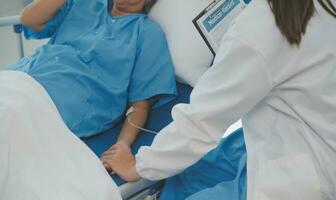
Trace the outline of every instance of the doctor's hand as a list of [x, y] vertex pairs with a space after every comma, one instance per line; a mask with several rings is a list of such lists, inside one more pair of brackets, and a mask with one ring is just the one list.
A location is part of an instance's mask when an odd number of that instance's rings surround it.
[[130, 146], [126, 144], [121, 142], [114, 145], [107, 151], [102, 154], [101, 159], [104, 165], [107, 169], [110, 169], [117, 174], [124, 180], [129, 182], [133, 182], [138, 180], [141, 179], [141, 178], [136, 171], [135, 165], [136, 165], [135, 159], [131, 152]]

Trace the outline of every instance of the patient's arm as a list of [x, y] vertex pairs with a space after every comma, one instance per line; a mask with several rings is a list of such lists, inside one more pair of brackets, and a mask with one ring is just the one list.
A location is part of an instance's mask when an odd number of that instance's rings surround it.
[[[147, 120], [150, 107], [150, 101], [141, 101], [133, 103], [129, 106], [134, 108], [134, 111], [128, 116], [131, 123], [137, 125], [135, 126], [143, 127], [145, 124]], [[117, 143], [120, 142], [126, 143], [127, 145], [131, 146], [135, 140], [140, 131], [139, 129], [131, 125], [127, 119], [126, 119], [124, 123], [120, 134]]]
[[32, 3], [25, 7], [21, 14], [21, 23], [27, 27], [28, 27], [36, 31], [42, 31], [44, 28], [44, 24], [54, 16], [58, 11], [66, 2], [68, 0], [36, 0], [32, 2]]
[[[133, 126], [129, 123], [127, 119], [124, 122], [123, 126], [118, 139], [117, 144], [114, 145], [108, 150], [101, 155], [101, 159], [104, 166], [106, 168], [110, 171], [111, 167], [109, 163], [111, 160], [110, 155], [114, 148], [115, 149], [118, 145], [122, 145], [126, 148], [128, 148], [130, 152], [131, 150], [130, 146], [132, 145], [140, 131], [139, 129]], [[134, 111], [128, 116], [132, 123], [140, 127], [144, 126], [147, 120], [150, 107], [151, 104], [150, 101], [141, 101], [130, 104], [130, 107], [134, 107]]]

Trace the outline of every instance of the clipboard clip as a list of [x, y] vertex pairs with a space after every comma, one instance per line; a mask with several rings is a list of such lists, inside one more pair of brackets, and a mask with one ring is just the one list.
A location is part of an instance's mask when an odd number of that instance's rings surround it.
[[223, 0], [214, 0], [209, 6], [204, 9], [205, 14], [206, 13], [210, 11], [215, 5], [221, 1]]

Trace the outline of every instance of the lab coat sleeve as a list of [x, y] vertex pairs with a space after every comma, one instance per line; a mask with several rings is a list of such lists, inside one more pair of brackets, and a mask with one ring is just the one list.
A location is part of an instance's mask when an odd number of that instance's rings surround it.
[[66, 4], [61, 7], [55, 16], [45, 23], [45, 25], [44, 29], [40, 32], [34, 31], [34, 30], [24, 26], [23, 29], [24, 35], [26, 39], [43, 39], [51, 37], [56, 32], [58, 28], [62, 23], [69, 12], [73, 5], [73, 0], [67, 0]]
[[195, 163], [208, 152], [217, 146], [227, 128], [249, 111], [264, 98], [272, 89], [272, 83], [267, 65], [262, 55], [249, 43], [233, 36], [225, 36], [213, 66], [204, 74], [195, 87], [191, 95], [190, 104], [179, 104], [172, 109], [173, 122], [161, 131], [154, 139], [152, 146], [148, 147], [142, 147], [136, 156], [136, 169], [141, 177], [151, 180], [156, 180], [163, 179], [178, 173]]

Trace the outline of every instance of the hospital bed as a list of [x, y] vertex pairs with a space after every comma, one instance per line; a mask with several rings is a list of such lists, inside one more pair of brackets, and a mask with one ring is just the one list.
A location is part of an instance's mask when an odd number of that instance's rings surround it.
[[[172, 121], [171, 114], [171, 110], [174, 105], [178, 103], [185, 103], [189, 102], [189, 98], [192, 88], [186, 85], [177, 82], [178, 96], [174, 101], [167, 104], [151, 110], [146, 128], [158, 132]], [[3, 0], [0, 7], [0, 27], [7, 26], [13, 26], [14, 31], [17, 35], [18, 50], [20, 57], [24, 56], [22, 37], [22, 27], [20, 24], [20, 18], [19, 14], [24, 7], [33, 0]], [[162, 186], [162, 182], [153, 182], [146, 180], [142, 180], [132, 183], [126, 183], [118, 177], [114, 175], [111, 175], [114, 180], [119, 186], [123, 199], [131, 200], [150, 199], [150, 195], [154, 198]], [[122, 125], [121, 122], [109, 130], [89, 138], [81, 138], [93, 151], [98, 156], [99, 156], [116, 142]], [[132, 148], [133, 153], [135, 154], [141, 146], [150, 145], [155, 135], [151, 133], [142, 132], [139, 136]]]

